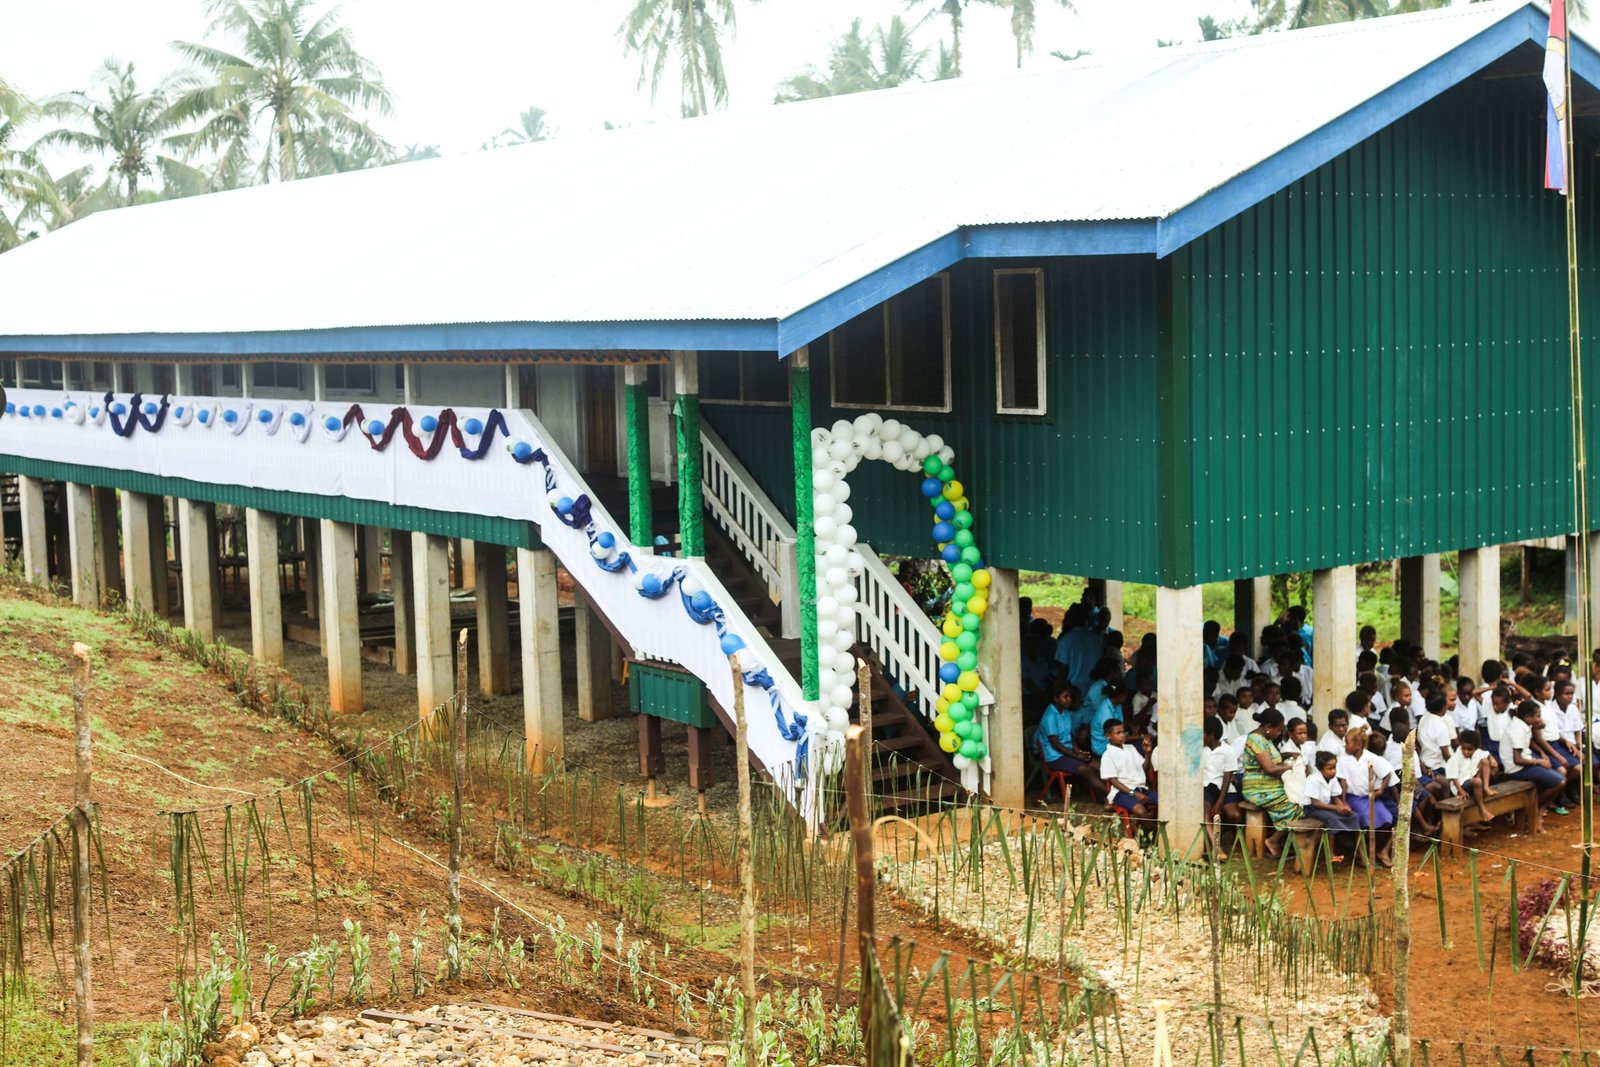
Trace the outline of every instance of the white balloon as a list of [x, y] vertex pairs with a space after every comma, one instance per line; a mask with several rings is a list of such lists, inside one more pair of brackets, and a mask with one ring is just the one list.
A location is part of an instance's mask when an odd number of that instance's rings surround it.
[[813, 494], [813, 516], [833, 515], [838, 505], [837, 501], [831, 493], [823, 492]]
[[856, 616], [852, 605], [845, 604], [840, 606], [834, 617], [835, 626], [838, 630], [853, 633], [855, 632]]
[[850, 553], [846, 547], [835, 544], [825, 554], [825, 562], [828, 568], [847, 566]]
[[886, 442], [898, 438], [903, 428], [902, 424], [896, 419], [884, 419], [877, 430], [880, 438]]
[[875, 428], [873, 421], [873, 415], [869, 414], [864, 414], [854, 419], [852, 424], [855, 434], [861, 437], [865, 437], [870, 436]]
[[829, 489], [831, 494], [837, 502], [842, 503], [846, 502], [849, 498], [851, 494], [851, 489], [849, 483], [844, 481], [840, 481]]
[[837, 587], [835, 593], [836, 601], [842, 608], [847, 607], [855, 602], [858, 594], [855, 585], [848, 582]]
[[832, 595], [819, 595], [816, 604], [816, 610], [819, 618], [831, 618], [836, 615], [840, 602]]
[[952, 447], [947, 445], [939, 451], [939, 455], [942, 461], [947, 465], [953, 464], [955, 457], [955, 451]]
[[876, 461], [882, 458], [883, 443], [878, 438], [874, 437], [869, 439], [864, 455], [865, 458]]
[[881, 449], [881, 458], [891, 463], [896, 463], [903, 457], [904, 449], [896, 439], [883, 442]]
[[814, 446], [826, 446], [830, 440], [830, 436], [828, 430], [822, 427], [815, 427], [811, 432], [811, 440]]
[[838, 630], [837, 624], [831, 617], [818, 615], [817, 625], [818, 642], [831, 644], [834, 636]]
[[852, 421], [841, 419], [833, 423], [830, 429], [831, 434], [836, 439], [843, 438], [847, 439], [853, 435], [854, 431], [854, 427]]
[[839, 683], [842, 675], [830, 666], [819, 668], [819, 691], [825, 692], [830, 690]]
[[868, 438], [858, 436], [851, 439], [853, 458], [856, 462], [866, 453]]
[[815, 535], [819, 540], [836, 539], [837, 525], [832, 517], [827, 515], [819, 515], [814, 518], [813, 523]]
[[832, 492], [842, 485], [833, 473], [827, 466], [823, 465], [819, 468], [814, 468], [812, 476], [814, 493]]
[[836, 502], [832, 513], [835, 521], [841, 524], [847, 524], [851, 522], [853, 518], [853, 511], [847, 504]]
[[[865, 568], [865, 561], [857, 551], [844, 550], [847, 558], [845, 564], [846, 571], [853, 577], [859, 576]], [[842, 549], [843, 546], [834, 546]]]
[[844, 439], [834, 439], [828, 446], [828, 454], [834, 461], [843, 461], [850, 457], [852, 450], [851, 441]]
[[834, 706], [829, 708], [826, 714], [827, 724], [830, 731], [841, 733], [850, 726], [848, 714], [843, 705], [848, 703], [849, 693], [847, 689], [845, 700], [839, 702]]
[[643, 570], [639, 570], [634, 573], [632, 580], [633, 585], [636, 590], [642, 590], [644, 581], [647, 572]]
[[870, 420], [874, 431], [883, 425], [884, 420], [882, 415], [876, 412], [871, 412], [865, 417]]
[[921, 434], [914, 429], [906, 426], [902, 431], [898, 438], [899, 442], [906, 451], [914, 451], [923, 439]]
[[830, 702], [837, 707], [848, 707], [852, 697], [852, 688], [846, 685], [836, 685], [828, 690]]
[[854, 633], [842, 630], [837, 630], [832, 635], [831, 642], [833, 646], [837, 651], [844, 652], [848, 651], [855, 642]]
[[923, 458], [926, 458], [926, 454], [932, 454], [941, 452], [945, 445], [943, 438], [937, 434], [930, 434], [925, 439], [928, 451]]
[[952, 762], [958, 770], [965, 771], [971, 767], [973, 761], [968, 757], [958, 753], [953, 756]]
[[690, 596], [705, 589], [702, 582], [692, 574], [686, 573], [681, 579], [679, 583], [681, 591]]
[[830, 462], [828, 450], [826, 445], [812, 447], [812, 465], [814, 470], [824, 467]]
[[849, 548], [854, 546], [857, 542], [857, 530], [852, 526], [847, 524], [839, 526], [835, 534], [835, 539], [837, 543]]
[[596, 560], [604, 560], [611, 554], [611, 550], [605, 547], [597, 541], [590, 545], [590, 553]]

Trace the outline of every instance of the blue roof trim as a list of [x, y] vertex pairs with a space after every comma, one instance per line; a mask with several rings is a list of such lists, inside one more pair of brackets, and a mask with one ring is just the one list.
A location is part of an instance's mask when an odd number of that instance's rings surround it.
[[965, 231], [967, 258], [1005, 258], [1084, 255], [1150, 254], [1156, 251], [1159, 228], [1154, 220], [1119, 220], [1098, 222], [1057, 222], [1037, 224], [1009, 224], [968, 227]]
[[22, 355], [210, 355], [246, 357], [276, 355], [541, 350], [776, 350], [779, 324], [768, 321], [706, 321], [530, 323], [482, 323], [341, 328], [318, 330], [189, 334], [148, 333], [92, 335], [0, 336], [0, 352]]
[[[1165, 257], [1299, 179], [1527, 42], [1543, 46], [1548, 34], [1547, 16], [1529, 6], [1512, 11], [1484, 31], [1342, 116], [1157, 223], [1156, 256]], [[1600, 86], [1600, 53], [1573, 37], [1573, 73], [1592, 86]]]
[[777, 351], [781, 356], [791, 353], [876, 305], [947, 268], [964, 257], [963, 243], [959, 234], [953, 233], [940, 238], [844, 287], [831, 295], [788, 316], [779, 322]]

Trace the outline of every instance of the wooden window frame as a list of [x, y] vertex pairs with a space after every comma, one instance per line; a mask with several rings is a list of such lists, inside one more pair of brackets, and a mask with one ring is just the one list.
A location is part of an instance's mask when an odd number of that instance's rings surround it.
[[937, 281], [940, 287], [942, 337], [943, 405], [911, 405], [894, 403], [893, 388], [892, 347], [890, 341], [890, 304], [902, 294], [897, 294], [884, 301], [878, 309], [881, 321], [885, 356], [884, 375], [884, 403], [876, 405], [840, 399], [837, 387], [837, 361], [834, 357], [833, 330], [829, 334], [829, 389], [831, 406], [838, 409], [898, 411], [948, 414], [953, 411], [952, 382], [952, 346], [950, 280], [948, 272], [939, 272], [920, 282]]
[[[746, 398], [745, 377], [745, 357], [751, 355], [766, 356], [762, 353], [743, 350], [734, 352], [738, 369], [738, 398], [710, 398], [701, 393], [700, 404], [708, 405], [749, 406], [788, 409], [792, 406], [792, 396], [787, 396], [782, 400], [752, 400]], [[696, 352], [697, 359], [705, 353]], [[787, 380], [784, 391], [789, 392]], [[777, 360], [777, 356], [773, 354], [772, 359]]]
[[[998, 268], [992, 272], [995, 384], [995, 409], [997, 414], [1004, 415], [1041, 417], [1048, 415], [1045, 296], [1044, 273], [1042, 267]], [[1005, 361], [1002, 339], [1002, 324], [1000, 303], [1000, 278], [1006, 275], [1031, 275], [1035, 280], [1036, 379], [1039, 402], [1036, 407], [1007, 407], [1004, 401]]]

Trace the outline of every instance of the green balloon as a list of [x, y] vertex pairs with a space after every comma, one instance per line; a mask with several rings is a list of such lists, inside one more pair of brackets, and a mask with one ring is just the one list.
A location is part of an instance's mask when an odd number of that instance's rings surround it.
[[980, 737], [972, 739], [971, 743], [975, 746], [974, 753], [971, 758], [975, 760], [982, 760], [987, 754], [987, 747], [985, 742]]
[[974, 520], [970, 511], [964, 510], [956, 512], [950, 521], [959, 530], [970, 529]]
[[957, 735], [967, 740], [978, 740], [981, 736], [981, 725], [972, 719], [965, 722], [957, 724], [955, 728]]
[[964, 529], [956, 531], [953, 541], [956, 545], [964, 549], [974, 544], [974, 537], [970, 530]]
[[952, 595], [953, 600], [964, 602], [970, 600], [974, 595], [976, 591], [974, 586], [968, 582], [962, 581], [955, 586]]
[[979, 695], [975, 692], [964, 692], [960, 701], [950, 709], [952, 715], [957, 707], [959, 707], [967, 711], [969, 716], [976, 711], [979, 705]]
[[958, 650], [965, 652], [974, 651], [978, 644], [978, 636], [974, 633], [962, 632], [955, 640]]
[[930, 455], [925, 460], [923, 464], [923, 469], [925, 474], [931, 476], [938, 476], [944, 467], [942, 460], [936, 455]]
[[962, 702], [958, 702], [950, 706], [946, 714], [953, 724], [963, 723], [971, 719], [974, 711]]
[[957, 563], [950, 568], [950, 572], [954, 582], [961, 583], [969, 582], [972, 576], [973, 571], [972, 567], [964, 563]]
[[960, 754], [974, 760], [981, 759], [982, 744], [978, 741], [969, 739], [962, 742], [959, 751]]
[[981, 624], [981, 618], [975, 614], [968, 613], [961, 611], [961, 625], [966, 632], [976, 633], [980, 630]]
[[968, 671], [975, 670], [977, 666], [977, 658], [975, 652], [962, 652], [956, 662], [962, 671]]
[[961, 549], [961, 560], [971, 565], [977, 565], [982, 559], [982, 554], [976, 546], [969, 546]]
[[[954, 479], [955, 473], [952, 467], [945, 465], [941, 461], [939, 470], [937, 475], [941, 481], [948, 482]], [[932, 460], [938, 457], [930, 456], [929, 459]]]
[[966, 601], [953, 598], [951, 604], [952, 613], [965, 616], [966, 612]]

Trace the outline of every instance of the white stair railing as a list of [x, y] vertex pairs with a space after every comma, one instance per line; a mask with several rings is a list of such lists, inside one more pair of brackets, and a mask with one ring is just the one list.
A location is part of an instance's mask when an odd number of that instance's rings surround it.
[[799, 637], [798, 576], [795, 554], [796, 530], [711, 427], [701, 422], [702, 479], [705, 501], [714, 519], [779, 600], [782, 610], [782, 638]]

